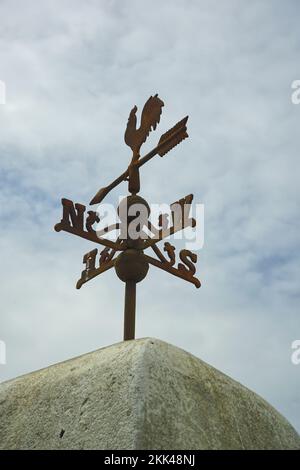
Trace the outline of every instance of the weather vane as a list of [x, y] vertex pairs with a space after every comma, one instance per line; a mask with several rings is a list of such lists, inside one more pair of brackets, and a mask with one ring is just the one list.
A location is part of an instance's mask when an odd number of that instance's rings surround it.
[[[104, 272], [114, 267], [117, 275], [125, 284], [124, 333], [124, 340], [135, 339], [136, 284], [145, 278], [151, 265], [161, 269], [194, 284], [198, 289], [201, 285], [199, 280], [194, 276], [196, 271], [197, 254], [183, 248], [179, 254], [180, 262], [176, 265], [175, 247], [168, 242], [164, 243], [163, 253], [157, 245], [163, 239], [183, 229], [196, 226], [196, 220], [189, 216], [193, 195], [191, 194], [170, 205], [171, 221], [169, 221], [169, 214], [160, 213], [158, 219], [158, 228], [150, 222], [150, 208], [146, 200], [139, 196], [140, 186], [139, 168], [156, 155], [163, 156], [188, 137], [186, 124], [189, 116], [183, 119], [161, 136], [157, 146], [144, 156], [140, 157], [140, 149], [152, 130], [155, 130], [159, 122], [164, 104], [157, 94], [148, 99], [143, 108], [140, 127], [137, 128], [136, 106], [131, 110], [125, 133], [125, 143], [132, 149], [132, 158], [127, 170], [106, 187], [101, 188], [90, 202], [90, 205], [100, 204], [108, 193], [122, 182], [127, 180], [129, 195], [121, 200], [117, 210], [118, 214], [118, 222], [102, 229], [93, 226], [100, 223], [99, 211], [88, 210], [85, 216], [86, 206], [62, 198], [63, 213], [61, 221], [54, 226], [57, 232], [62, 230], [89, 240], [105, 247], [99, 254], [97, 248], [85, 254], [83, 260], [85, 267], [76, 286], [79, 290], [82, 285]], [[104, 237], [107, 233], [118, 230], [120, 234], [115, 241]], [[156, 254], [155, 258], [144, 253], [149, 247]]]

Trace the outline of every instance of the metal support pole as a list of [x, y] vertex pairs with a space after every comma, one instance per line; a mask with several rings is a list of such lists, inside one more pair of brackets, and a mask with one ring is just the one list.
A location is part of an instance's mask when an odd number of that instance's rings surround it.
[[135, 338], [135, 321], [136, 299], [136, 281], [126, 281], [125, 290], [125, 298], [124, 321], [124, 340], [130, 340]]

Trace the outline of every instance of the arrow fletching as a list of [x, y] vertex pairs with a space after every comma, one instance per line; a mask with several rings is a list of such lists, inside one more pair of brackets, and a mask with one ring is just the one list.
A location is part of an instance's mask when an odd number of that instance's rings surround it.
[[189, 116], [186, 116], [173, 127], [162, 135], [157, 146], [158, 151], [157, 153], [162, 157], [181, 142], [188, 137], [186, 124]]

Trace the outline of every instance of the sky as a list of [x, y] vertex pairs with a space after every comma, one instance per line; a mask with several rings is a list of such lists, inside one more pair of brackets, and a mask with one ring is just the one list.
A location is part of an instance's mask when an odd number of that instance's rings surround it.
[[[157, 93], [165, 104], [158, 129], [152, 133], [144, 148], [144, 153], [158, 142], [160, 135], [188, 114], [188, 138], [163, 158], [156, 157], [141, 170], [142, 196], [153, 203], [170, 203], [190, 193], [205, 207], [204, 246], [198, 253], [197, 272], [203, 286], [199, 289], [152, 266], [146, 280], [138, 285], [136, 337], [155, 337], [187, 350], [261, 395], [281, 412], [300, 432], [300, 366], [291, 362], [291, 343], [300, 338], [299, 303], [300, 254], [299, 223], [300, 184], [299, 139], [300, 105], [291, 103], [292, 81], [299, 79], [300, 31], [299, 27], [300, 5], [297, 0], [223, 0], [109, 1], [49, 0], [39, 1], [1, 0], [0, 5], [0, 79], [6, 84], [6, 104], [0, 104], [0, 201], [1, 297], [0, 340], [6, 343], [7, 364], [0, 366], [0, 381], [6, 380], [117, 342], [122, 341], [124, 288], [112, 269], [77, 290], [75, 285], [83, 268], [82, 256], [95, 247], [90, 242], [52, 228], [61, 219], [61, 197], [87, 205], [98, 189], [116, 177], [127, 167], [131, 154], [124, 142], [124, 133], [130, 109], [135, 105], [140, 109], [151, 94]], [[107, 196], [107, 201], [117, 205], [119, 193], [125, 195], [127, 189], [125, 183]]]

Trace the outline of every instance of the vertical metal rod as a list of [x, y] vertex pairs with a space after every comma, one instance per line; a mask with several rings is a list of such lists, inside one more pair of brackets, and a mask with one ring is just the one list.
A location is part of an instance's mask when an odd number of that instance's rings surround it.
[[124, 340], [130, 340], [135, 338], [135, 321], [136, 299], [136, 281], [126, 281], [125, 290], [125, 297], [124, 320]]

